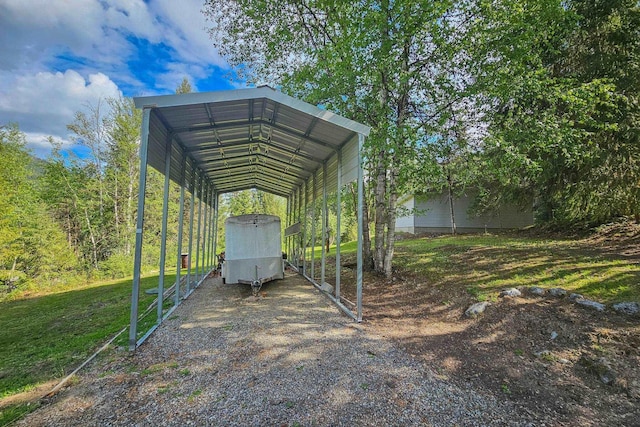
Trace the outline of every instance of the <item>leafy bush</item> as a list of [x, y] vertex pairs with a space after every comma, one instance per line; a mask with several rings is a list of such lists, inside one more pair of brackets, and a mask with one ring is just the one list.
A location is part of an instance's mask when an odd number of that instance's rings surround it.
[[133, 256], [121, 254], [114, 254], [106, 260], [99, 263], [99, 268], [98, 275], [102, 278], [118, 279], [127, 277], [131, 275], [133, 271]]

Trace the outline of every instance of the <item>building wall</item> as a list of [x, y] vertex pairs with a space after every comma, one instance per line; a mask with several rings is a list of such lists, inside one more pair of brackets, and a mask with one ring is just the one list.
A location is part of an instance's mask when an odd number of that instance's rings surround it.
[[[454, 210], [457, 232], [476, 232], [488, 230], [522, 228], [533, 224], [533, 208], [522, 211], [515, 205], [506, 205], [494, 216], [487, 215], [478, 217], [471, 216], [467, 213], [473, 201], [472, 197], [464, 196], [454, 200]], [[446, 194], [442, 196], [429, 199], [418, 196], [417, 199], [411, 196], [402, 206], [415, 207], [417, 212], [412, 215], [398, 218], [396, 225], [396, 231], [402, 231], [411, 233], [430, 232], [451, 232], [450, 206]]]
[[[415, 233], [415, 219], [414, 215], [407, 215], [409, 216], [396, 217], [396, 232], [402, 232]], [[408, 210], [412, 210], [415, 205], [415, 199], [412, 195], [404, 198], [399, 201], [399, 207]]]

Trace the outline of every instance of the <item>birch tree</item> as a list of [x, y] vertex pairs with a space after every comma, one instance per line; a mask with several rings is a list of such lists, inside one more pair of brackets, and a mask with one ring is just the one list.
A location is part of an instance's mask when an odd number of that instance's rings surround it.
[[457, 28], [463, 19], [449, 1], [386, 0], [349, 3], [322, 0], [273, 2], [267, 1], [233, 1], [211, 0], [205, 3], [204, 13], [212, 23], [211, 33], [214, 44], [237, 71], [239, 78], [252, 82], [269, 83], [292, 95], [300, 97], [313, 104], [320, 104], [349, 118], [372, 126], [365, 153], [368, 171], [374, 183], [375, 239], [373, 258], [375, 270], [390, 277], [392, 273], [397, 198], [407, 181], [404, 163], [414, 153], [416, 128], [420, 126], [413, 113], [420, 109], [437, 110], [430, 95], [445, 74], [445, 67], [437, 65], [452, 57], [449, 47], [452, 40], [463, 35]]

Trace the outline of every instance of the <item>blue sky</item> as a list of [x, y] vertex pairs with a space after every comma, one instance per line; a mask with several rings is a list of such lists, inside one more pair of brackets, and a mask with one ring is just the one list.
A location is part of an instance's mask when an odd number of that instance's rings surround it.
[[236, 88], [227, 78], [230, 69], [214, 48], [206, 30], [210, 25], [201, 13], [203, 0], [0, 0], [0, 125], [10, 122], [18, 123], [34, 153], [43, 157], [49, 150], [48, 135], [70, 146], [72, 140], [65, 126], [72, 122], [75, 111], [82, 111], [109, 97], [172, 94], [184, 77], [188, 78], [194, 90], [198, 92]]

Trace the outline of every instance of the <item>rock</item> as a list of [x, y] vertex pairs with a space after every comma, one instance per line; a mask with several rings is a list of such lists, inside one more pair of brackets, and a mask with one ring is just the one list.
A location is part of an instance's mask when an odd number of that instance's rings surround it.
[[535, 286], [533, 287], [529, 287], [528, 290], [531, 294], [539, 296], [543, 296], [546, 294], [546, 290], [545, 289], [540, 287]]
[[615, 380], [617, 375], [612, 369], [610, 364], [605, 358], [593, 359], [584, 356], [580, 359], [580, 363], [587, 369], [587, 371], [592, 373], [599, 377], [599, 378], [603, 383], [608, 385], [613, 383]]
[[583, 299], [579, 299], [575, 300], [575, 303], [589, 308], [592, 308], [600, 312], [604, 312], [606, 307], [605, 306], [605, 305], [594, 301], [582, 298]]
[[572, 293], [569, 295], [569, 299], [572, 301], [576, 301], [578, 299], [583, 299], [584, 297], [583, 295], [576, 293]]
[[548, 359], [552, 358], [552, 354], [551, 351], [547, 350], [540, 350], [542, 351], [534, 352], [534, 356], [540, 358]]
[[640, 314], [640, 304], [637, 302], [623, 302], [612, 305], [612, 308], [617, 312], [622, 314], [634, 316]]
[[562, 297], [566, 296], [567, 292], [567, 291], [561, 288], [551, 288], [553, 289], [549, 289], [549, 294], [556, 297]]
[[509, 288], [511, 289], [507, 289], [500, 292], [499, 296], [502, 297], [518, 297], [522, 295], [521, 291], [515, 288]]
[[552, 331], [550, 335], [550, 339], [553, 340], [557, 338], [558, 337], [558, 333], [556, 331]]
[[332, 294], [333, 294], [334, 289], [332, 285], [328, 283], [324, 282], [320, 287], [320, 290], [327, 293]]
[[465, 311], [465, 316], [470, 317], [474, 317], [484, 312], [486, 309], [490, 304], [489, 302], [485, 301], [481, 302], [479, 302], [472, 305]]

